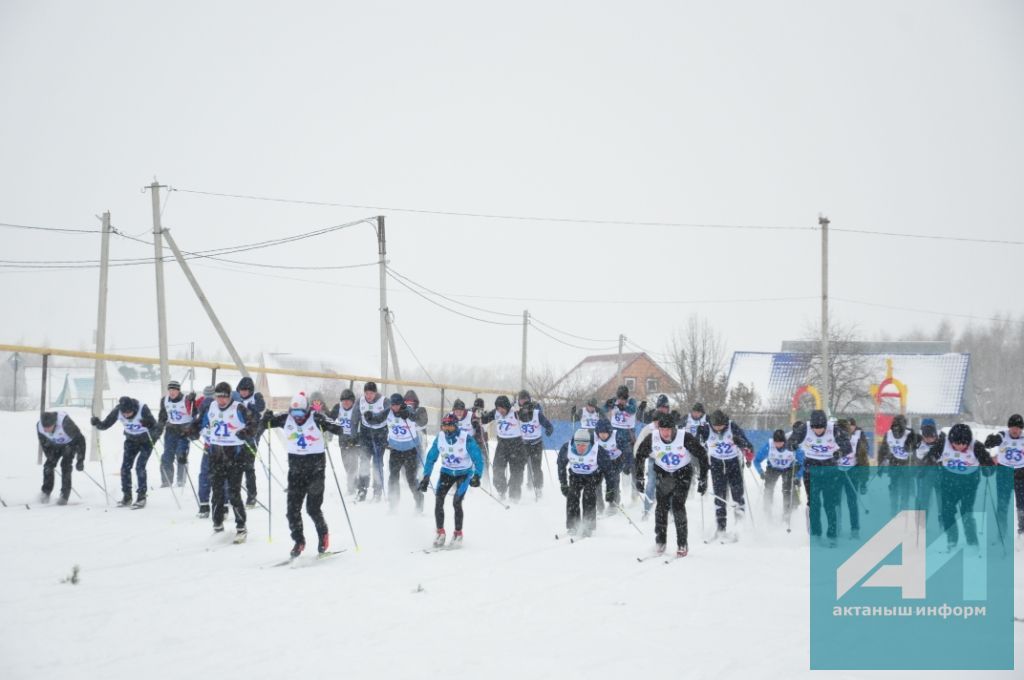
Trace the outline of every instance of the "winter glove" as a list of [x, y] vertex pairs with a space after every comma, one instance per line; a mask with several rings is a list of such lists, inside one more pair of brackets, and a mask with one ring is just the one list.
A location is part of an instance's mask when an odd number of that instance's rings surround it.
[[475, 474], [471, 478], [469, 483], [471, 487], [480, 487], [480, 476]]
[[638, 411], [641, 412], [645, 411], [647, 406], [647, 402], [646, 400], [642, 400], [638, 406]]
[[421, 493], [426, 493], [430, 485], [430, 481], [429, 477], [423, 477], [419, 483], [418, 488]]
[[752, 463], [754, 457], [754, 453], [752, 449], [748, 448], [743, 448], [742, 451], [746, 462], [746, 466], [750, 467]]
[[567, 497], [569, 492], [569, 485], [567, 484], [561, 484], [560, 487], [561, 492], [563, 496]]
[[553, 426], [550, 425], [544, 429], [545, 435], [549, 437], [552, 435], [553, 431]]
[[703, 496], [707, 490], [708, 483], [706, 478], [699, 480], [697, 489], [698, 493]]
[[372, 418], [373, 414], [373, 412], [369, 410], [368, 410], [364, 412], [363, 413], [364, 418], [368, 421]]
[[615, 403], [614, 399], [608, 399], [605, 403], [605, 409], [608, 410], [612, 409], [615, 404]]
[[991, 448], [997, 446], [1001, 443], [1002, 439], [1000, 435], [995, 433], [989, 435], [985, 440], [984, 444], [985, 448]]
[[76, 463], [76, 470], [79, 471], [84, 471], [84, 460], [82, 459], [78, 459]]
[[644, 494], [645, 490], [645, 486], [643, 478], [637, 477], [635, 481], [635, 487], [638, 493]]
[[609, 489], [606, 493], [605, 496], [605, 501], [610, 504], [614, 502], [614, 491]]
[[92, 416], [90, 420], [91, 425], [95, 427], [97, 427], [101, 424], [101, 420], [96, 416]]
[[274, 415], [273, 411], [268, 409], [264, 412], [262, 417], [262, 421], [264, 425], [268, 424], [273, 419]]

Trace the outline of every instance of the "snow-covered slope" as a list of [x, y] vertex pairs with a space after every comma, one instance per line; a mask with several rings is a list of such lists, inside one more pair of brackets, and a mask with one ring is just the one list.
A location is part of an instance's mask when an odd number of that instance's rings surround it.
[[[563, 528], [563, 499], [549, 478], [542, 502], [527, 501], [507, 511], [479, 491], [471, 490], [466, 502], [466, 546], [460, 551], [423, 554], [433, 535], [433, 513], [415, 516], [407, 487], [394, 515], [383, 504], [348, 504], [362, 550], [354, 551], [331, 474], [325, 504], [333, 545], [348, 551], [319, 563], [307, 554], [292, 567], [272, 568], [290, 549], [281, 490], [273, 488], [273, 541], [268, 540], [268, 514], [260, 508], [250, 513], [248, 544], [230, 545], [231, 531], [214, 537], [209, 520], [195, 519], [195, 503], [187, 486], [179, 511], [168, 489], [152, 491], [147, 509], [136, 511], [106, 506], [101, 492], [80, 473], [75, 473], [76, 495], [68, 507], [35, 505], [42, 470], [37, 465], [33, 414], [0, 414], [4, 443], [0, 459], [0, 494], [9, 506], [0, 510], [0, 676], [6, 680], [49, 677], [88, 679], [364, 677], [697, 678], [792, 678], [808, 676], [808, 547], [802, 530], [788, 534], [759, 513], [734, 545], [703, 545], [699, 502], [690, 501], [691, 556], [667, 565], [661, 560], [635, 561], [653, 545], [650, 521], [639, 536], [620, 515], [601, 519], [596, 538], [573, 544], [553, 539]], [[117, 494], [121, 436], [116, 427], [103, 435], [107, 481], [113, 499]], [[1015, 583], [1016, 612], [1024, 612], [1024, 575], [1018, 562]], [[814, 677], [880, 677], [896, 673], [818, 673]], [[63, 584], [75, 564], [80, 566], [80, 583]], [[157, 462], [149, 461], [150, 483], [159, 482]], [[86, 470], [99, 480], [100, 463], [87, 461]], [[85, 412], [71, 411], [78, 423], [88, 423]], [[940, 677], [969, 677], [977, 673], [944, 673]], [[1024, 643], [1018, 633], [1015, 646], [1019, 659]], [[710, 532], [712, 511], [709, 503], [704, 515]], [[261, 500], [268, 501], [265, 480], [261, 479]], [[639, 522], [640, 508], [626, 507]]]

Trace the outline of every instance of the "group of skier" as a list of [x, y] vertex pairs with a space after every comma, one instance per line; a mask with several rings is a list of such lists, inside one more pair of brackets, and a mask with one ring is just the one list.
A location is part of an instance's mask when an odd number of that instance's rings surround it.
[[[695, 480], [698, 495], [707, 493], [709, 472], [715, 508], [715, 540], [735, 540], [727, 531], [729, 506], [738, 522], [748, 512], [745, 474], [762, 479], [766, 515], [770, 513], [774, 487], [781, 481], [785, 522], [798, 504], [797, 480], [803, 479], [811, 538], [834, 546], [839, 530], [839, 506], [845, 496], [852, 536], [859, 534], [859, 500], [872, 474], [889, 474], [889, 493], [894, 511], [913, 499], [927, 503], [934, 498], [951, 545], [958, 541], [956, 517], [959, 513], [969, 545], [978, 543], [972, 513], [979, 469], [1001, 464], [1014, 470], [997, 484], [996, 502], [1002, 534], [1010, 496], [1016, 496], [1018, 534], [1024, 535], [1024, 419], [1013, 414], [1005, 429], [978, 443], [966, 424], [955, 424], [946, 436], [927, 418], [915, 433], [899, 415], [879, 443], [877, 467], [870, 465], [867, 439], [852, 419], [830, 419], [819, 409], [787, 432], [779, 428], [757, 453], [741, 427], [719, 409], [708, 415], [698, 401], [685, 416], [672, 409], [666, 395], [660, 395], [650, 411], [622, 386], [601, 406], [593, 399], [571, 415], [575, 430], [556, 455], [558, 485], [566, 500], [566, 525], [571, 536], [591, 536], [604, 503], [610, 513], [621, 511], [621, 476], [633, 476], [633, 496], [642, 498], [645, 520], [653, 506], [656, 554], [666, 550], [669, 511], [674, 521], [678, 557], [689, 553], [686, 501]], [[318, 553], [329, 550], [329, 530], [322, 511], [329, 437], [336, 436], [348, 491], [358, 501], [387, 499], [392, 510], [398, 505], [403, 475], [419, 513], [435, 466], [440, 465], [435, 494], [436, 547], [446, 546], [444, 503], [451, 490], [455, 517], [451, 547], [463, 541], [464, 495], [489, 475], [500, 502], [521, 500], [524, 480], [539, 501], [543, 487], [543, 437], [552, 435], [553, 425], [527, 391], [520, 391], [515, 403], [502, 394], [488, 411], [480, 398], [469, 408], [458, 398], [429, 445], [424, 436], [428, 416], [414, 391], [382, 397], [373, 381], [365, 383], [359, 398], [348, 388], [329, 411], [321, 394], [296, 394], [285, 413], [274, 414], [246, 376], [233, 389], [223, 381], [199, 395], [182, 393], [179, 382], [170, 381], [155, 418], [149, 406], [125, 395], [104, 418], [93, 417], [90, 424], [103, 431], [120, 422], [125, 432], [121, 470], [122, 507], [145, 508], [148, 487], [145, 465], [162, 435], [161, 486], [182, 486], [189, 480], [188, 452], [201, 439], [202, 455], [197, 496], [200, 517], [212, 517], [214, 532], [223, 532], [228, 504], [234, 513], [236, 543], [246, 540], [246, 510], [258, 504], [255, 465], [263, 431], [279, 427], [288, 457], [287, 516], [295, 558], [306, 548], [301, 511], [304, 503], [316, 529]], [[42, 500], [49, 501], [58, 464], [62, 477], [59, 504], [68, 503], [73, 460], [83, 470], [86, 438], [65, 411], [43, 412], [36, 429], [45, 457]], [[920, 474], [918, 481], [892, 471], [907, 466], [939, 466], [949, 472], [938, 479]], [[813, 468], [834, 467], [844, 473], [825, 482], [811, 484]], [[485, 426], [494, 422], [497, 442], [492, 463]], [[384, 452], [390, 451], [387, 483], [384, 479]], [[820, 514], [809, 507], [824, 508], [827, 526], [823, 529]], [[131, 468], [137, 481], [133, 501]]]

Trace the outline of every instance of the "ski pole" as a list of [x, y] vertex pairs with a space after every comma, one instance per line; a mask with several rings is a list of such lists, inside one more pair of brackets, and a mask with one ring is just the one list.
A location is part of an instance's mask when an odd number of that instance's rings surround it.
[[268, 476], [273, 477], [274, 480], [277, 481], [283, 492], [286, 488], [269, 469], [268, 464], [264, 462], [256, 449], [254, 449], [246, 440], [245, 445], [248, 449], [260, 463], [263, 468], [268, 472]]
[[[330, 454], [329, 448], [325, 443], [325, 454], [331, 467], [333, 475], [346, 518], [354, 544], [356, 552], [360, 551], [359, 545], [356, 538], [351, 520], [344, 497], [341, 491], [340, 484], [333, 461]], [[323, 434], [322, 428], [320, 433]]]
[[998, 510], [995, 503], [995, 499], [988, 494], [990, 477], [986, 475], [984, 481], [986, 486], [985, 493], [986, 497], [990, 500], [993, 513], [996, 518], [997, 524], [997, 530], [999, 534], [999, 538], [1003, 553], [1004, 558], [1007, 556], [1006, 545], [1001, 524], [998, 519]]
[[85, 476], [97, 486], [100, 490], [105, 492], [105, 489], [86, 471], [83, 468], [82, 472]]
[[[82, 498], [81, 494], [73, 487], [71, 489], [79, 499], [83, 499]], [[64, 474], [62, 470], [58, 470], [60, 473], [62, 481], [64, 477]]]
[[489, 491], [481, 485], [482, 486], [476, 487], [494, 500], [500, 505], [502, 505], [508, 511], [511, 507], [511, 506], [502, 502], [499, 498], [495, 496]]
[[630, 517], [623, 508], [620, 503], [613, 502], [614, 506], [619, 510], [629, 523], [632, 527], [636, 529], [639, 534], [643, 535], [643, 532]]
[[7, 507], [7, 505], [5, 501], [0, 496], [0, 505], [4, 506], [2, 507]]
[[[750, 500], [751, 500], [745, 485], [743, 470], [741, 469], [741, 487], [743, 491], [744, 501], [744, 505], [742, 508], [747, 515], [749, 516], [752, 529], [756, 532], [756, 524], [753, 515], [753, 508], [751, 507], [749, 513], [746, 513], [747, 507], [746, 507]], [[739, 464], [742, 468], [746, 467], [745, 461], [741, 460], [740, 459]]]
[[[174, 499], [178, 509], [181, 511], [182, 507], [174, 488], [173, 483], [173, 479], [169, 481], [165, 479], [163, 480], [168, 482], [173, 499]], [[151, 455], [156, 452], [156, 445], [151, 434], [147, 429], [147, 435], [151, 444]], [[158, 455], [157, 459], [161, 469], [161, 473], [163, 476], [163, 468], [160, 462], [160, 458]]]
[[101, 468], [101, 477], [103, 484], [102, 488], [106, 499], [107, 506], [109, 507], [110, 501], [106, 485], [106, 481], [102, 450], [100, 443], [100, 436], [98, 433], [96, 439], [98, 456]]
[[[268, 465], [263, 465], [262, 459], [260, 464], [264, 467], [267, 474], [268, 496], [268, 543], [272, 543], [272, 523], [273, 519], [272, 510], [272, 488], [271, 479], [272, 481], [271, 471]], [[267, 434], [267, 438], [268, 456], [272, 455], [271, 439], [269, 433], [269, 428], [265, 428], [263, 433]]]

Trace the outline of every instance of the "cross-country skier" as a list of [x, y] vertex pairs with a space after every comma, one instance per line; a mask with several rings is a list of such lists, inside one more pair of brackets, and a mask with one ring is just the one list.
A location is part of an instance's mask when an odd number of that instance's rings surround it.
[[837, 543], [838, 527], [837, 523], [838, 487], [835, 479], [827, 479], [821, 484], [811, 485], [811, 473], [814, 468], [823, 467], [834, 467], [839, 456], [851, 454], [850, 442], [847, 434], [836, 427], [834, 421], [830, 422], [824, 411], [819, 409], [811, 412], [808, 423], [796, 420], [786, 445], [792, 452], [802, 448], [804, 454], [804, 484], [807, 495], [810, 531], [813, 540], [820, 540], [822, 532], [820, 512], [810, 512], [814, 493], [821, 498], [821, 504], [824, 508], [827, 520], [827, 534], [829, 547], [834, 547]]
[[467, 410], [465, 403], [462, 399], [455, 399], [452, 409], [452, 413], [459, 422], [459, 427], [475, 440], [482, 453], [484, 448], [484, 444], [483, 429], [479, 418], [475, 410]]
[[[596, 527], [596, 502], [600, 487], [601, 473], [609, 473], [610, 463], [607, 452], [593, 437], [592, 432], [580, 427], [574, 434], [573, 439], [562, 446], [558, 452], [556, 466], [562, 494], [566, 497], [566, 524], [569, 535], [574, 536], [578, 533], [583, 537], [589, 537]], [[582, 524], [581, 521], [581, 501], [582, 503]]]
[[[777, 482], [781, 480], [783, 503], [783, 518], [788, 518], [794, 505], [794, 479], [800, 479], [803, 471], [804, 457], [802, 450], [791, 451], [785, 446], [786, 436], [782, 429], [776, 429], [773, 433], [771, 440], [765, 443], [756, 455], [753, 463], [757, 473], [764, 481], [764, 509], [766, 516], [771, 517], [774, 489]], [[767, 460], [767, 469], [762, 471], [762, 464]]]
[[378, 392], [376, 382], [370, 381], [364, 384], [363, 393], [359, 400], [358, 410], [361, 416], [359, 435], [360, 443], [363, 449], [359, 469], [357, 500], [362, 502], [366, 498], [371, 472], [373, 476], [373, 501], [380, 501], [384, 486], [383, 473], [383, 457], [387, 442], [387, 422], [388, 404]]
[[616, 390], [616, 395], [614, 399], [609, 399], [605, 405], [605, 412], [615, 431], [616, 442], [619, 448], [623, 453], [623, 465], [622, 470], [627, 476], [631, 474], [634, 466], [634, 443], [636, 439], [636, 432], [637, 412], [647, 406], [644, 401], [639, 409], [634, 398], [630, 397], [628, 387], [621, 384]]
[[485, 411], [485, 401], [481, 398], [477, 397], [474, 401], [472, 411], [472, 417], [480, 432], [480, 438], [479, 442], [484, 462], [484, 473], [483, 478], [484, 482], [490, 485], [491, 466], [491, 458], [489, 444], [489, 435], [487, 430], [483, 425], [482, 420], [482, 416]]
[[939, 481], [941, 476], [934, 474], [937, 468], [938, 460], [929, 456], [930, 451], [940, 440], [944, 441], [945, 434], [938, 432], [935, 420], [931, 418], [926, 418], [921, 421], [920, 434], [912, 458], [912, 464], [915, 470], [914, 476], [915, 482], [915, 508], [931, 512], [934, 505], [937, 511], [940, 507], [938, 496], [940, 488]]
[[387, 417], [389, 460], [388, 497], [389, 504], [392, 509], [397, 507], [400, 495], [400, 476], [404, 468], [406, 479], [414, 498], [416, 511], [423, 512], [423, 496], [418, 487], [419, 480], [417, 476], [420, 469], [419, 436], [414, 412], [410, 410], [401, 394], [395, 393], [389, 397], [389, 409]]
[[998, 475], [996, 492], [997, 504], [997, 518], [1001, 537], [1006, 535], [1006, 517], [1012, 490], [1016, 505], [1017, 532], [1018, 538], [1024, 538], [1024, 418], [1019, 414], [1014, 414], [1008, 419], [1007, 429], [988, 436], [984, 444], [986, 448], [998, 447], [996, 458], [997, 463], [1012, 470], [1012, 474]]
[[287, 518], [291, 537], [294, 543], [290, 554], [292, 558], [298, 557], [304, 549], [306, 543], [301, 512], [303, 501], [316, 529], [318, 554], [329, 550], [329, 530], [322, 511], [325, 483], [326, 456], [324, 434], [325, 429], [337, 435], [341, 434], [342, 426], [332, 422], [320, 412], [312, 409], [304, 392], [300, 392], [292, 399], [287, 413], [276, 415], [270, 411], [264, 412], [263, 421], [268, 428], [283, 428], [288, 456]]
[[744, 515], [746, 508], [744, 491], [742, 449], [753, 449], [743, 430], [721, 410], [716, 410], [711, 414], [710, 427], [705, 444], [708, 456], [713, 490], [715, 498], [717, 528], [714, 538], [720, 539], [726, 534], [727, 514], [726, 497], [729, 492], [735, 504], [734, 514], [737, 524]]
[[[621, 503], [620, 476], [626, 461], [614, 435], [614, 429], [608, 419], [600, 418], [593, 431], [596, 438], [595, 444], [604, 451], [608, 459], [608, 465], [600, 467], [598, 478], [598, 491], [600, 486], [600, 477], [605, 480], [605, 490], [604, 501], [608, 503], [608, 514], [612, 514]], [[599, 494], [597, 500], [599, 511], [601, 499]]]
[[[680, 413], [671, 409], [667, 395], [662, 394], [657, 397], [655, 409], [650, 411], [644, 410], [641, 420], [645, 425], [635, 441], [640, 442], [645, 436], [652, 436], [656, 430], [658, 420], [662, 414], [670, 414], [675, 425], [679, 427], [682, 418]], [[648, 458], [647, 463], [645, 492], [642, 496], [643, 508], [642, 520], [647, 520], [655, 498], [655, 484], [656, 478], [652, 470], [653, 460]], [[614, 508], [608, 508], [610, 512]], [[694, 434], [696, 430], [690, 433]]]
[[182, 488], [186, 481], [189, 444], [187, 433], [192, 421], [192, 412], [195, 394], [183, 395], [179, 381], [172, 380], [168, 382], [166, 396], [161, 399], [157, 421], [164, 429], [164, 449], [160, 459], [161, 479], [161, 487], [167, 487], [174, 483], [175, 467], [177, 468], [177, 485]]
[[[102, 431], [110, 428], [115, 422], [120, 421], [123, 427], [125, 436], [121, 472], [121, 483], [123, 499], [117, 504], [122, 507], [131, 505], [135, 509], [145, 508], [148, 488], [147, 484], [146, 465], [153, 449], [154, 441], [160, 437], [160, 427], [147, 406], [127, 396], [121, 396], [117, 406], [102, 420], [93, 415], [90, 422], [93, 426]], [[134, 462], [137, 479], [137, 499], [132, 503], [131, 471]]]
[[859, 538], [860, 523], [859, 504], [858, 496], [866, 493], [870, 470], [867, 449], [867, 443], [862, 435], [862, 431], [855, 429], [848, 419], [839, 419], [836, 424], [837, 428], [848, 434], [850, 439], [851, 453], [842, 455], [837, 461], [837, 468], [845, 473], [842, 477], [837, 499], [840, 504], [844, 495], [846, 499], [852, 538]]
[[257, 489], [255, 467], [256, 452], [263, 429], [261, 421], [266, 404], [262, 393], [255, 391], [255, 386], [251, 377], [246, 376], [241, 378], [236, 388], [236, 394], [232, 396], [239, 401], [249, 412], [251, 421], [257, 424], [251, 437], [246, 443], [243, 458], [245, 462], [244, 473], [246, 496], [245, 504], [247, 508], [254, 508], [256, 504]]
[[493, 421], [496, 429], [497, 441], [492, 470], [494, 487], [503, 501], [507, 493], [511, 501], [520, 501], [526, 457], [522, 447], [520, 423], [509, 398], [503, 394], [495, 398], [495, 408], [481, 415], [481, 423], [485, 425]]
[[[212, 519], [215, 533], [223, 531], [226, 503], [229, 502], [233, 510], [236, 528], [235, 543], [241, 543], [247, 538], [246, 509], [241, 497], [241, 487], [248, 454], [244, 444], [253, 437], [257, 424], [249, 410], [234, 398], [229, 383], [221, 382], [215, 386], [213, 401], [203, 407], [201, 417], [193, 427], [193, 435], [198, 430], [206, 430], [209, 454], [208, 460], [212, 493]], [[227, 497], [225, 500], [225, 485], [227, 489]]]
[[470, 486], [479, 487], [483, 466], [482, 455], [474, 439], [460, 428], [456, 417], [449, 413], [442, 419], [441, 428], [427, 454], [419, 489], [423, 494], [429, 489], [431, 473], [439, 458], [441, 462], [440, 476], [435, 487], [435, 509], [436, 531], [434, 546], [438, 548], [444, 546], [446, 539], [444, 524], [444, 501], [450, 489], [455, 488], [453, 501], [455, 524], [451, 546], [461, 545], [463, 538], [463, 499]]
[[903, 468], [911, 464], [910, 455], [917, 445], [917, 435], [907, 427], [906, 417], [901, 414], [894, 417], [889, 430], [878, 447], [878, 457], [879, 475], [889, 475], [889, 489], [891, 510], [893, 515], [898, 511], [907, 507], [910, 496], [910, 476], [905, 473], [890, 474], [890, 468]]
[[[193, 410], [193, 417], [188, 436], [193, 440], [202, 438], [203, 453], [198, 476], [198, 493], [200, 506], [197, 518], [205, 519], [210, 517], [210, 505], [211, 491], [209, 455], [210, 449], [208, 429], [200, 426], [202, 420], [210, 406], [214, 402], [215, 390], [214, 385], [205, 387], [201, 396], [197, 398]], [[229, 494], [226, 478], [223, 483], [223, 493], [221, 497], [226, 505]]]
[[956, 518], [958, 512], [963, 525], [967, 546], [978, 547], [978, 537], [974, 514], [975, 497], [979, 483], [979, 468], [996, 465], [982, 443], [976, 441], [969, 426], [961, 422], [952, 426], [944, 442], [936, 442], [927, 455], [946, 471], [940, 478], [940, 497], [942, 525], [946, 533], [949, 550], [955, 549], [960, 539]]
[[698, 493], [705, 494], [707, 486], [708, 459], [704, 448], [697, 438], [675, 425], [670, 415], [664, 413], [657, 422], [657, 432], [642, 441], [637, 449], [635, 464], [635, 485], [638, 492], [644, 492], [644, 474], [648, 455], [654, 460], [654, 473], [656, 477], [655, 536], [655, 551], [663, 554], [667, 541], [668, 511], [672, 510], [676, 528], [677, 548], [677, 557], [684, 557], [688, 552], [687, 518], [685, 502], [693, 476], [692, 462], [695, 457], [699, 466]]
[[702, 402], [697, 402], [693, 404], [690, 412], [687, 416], [685, 428], [690, 434], [695, 436], [703, 443], [707, 438], [710, 427], [705, 412], [705, 408]]
[[596, 398], [590, 398], [582, 409], [577, 411], [575, 406], [573, 406], [573, 412], [574, 416], [571, 420], [575, 420], [578, 415], [578, 427], [589, 430], [593, 430], [600, 419], [604, 417], [604, 413], [598, 407]]
[[529, 471], [530, 483], [534, 491], [536, 499], [539, 501], [542, 495], [543, 479], [543, 436], [550, 436], [554, 429], [552, 424], [544, 415], [541, 404], [532, 401], [528, 392], [524, 390], [519, 393], [520, 406], [517, 413], [520, 424], [522, 449]]
[[57, 505], [66, 505], [72, 488], [72, 462], [75, 461], [75, 468], [79, 471], [84, 471], [84, 458], [86, 450], [86, 441], [84, 436], [71, 418], [63, 411], [48, 411], [42, 413], [37, 425], [37, 436], [45, 458], [43, 469], [43, 482], [40, 499], [40, 503], [48, 503], [55, 483], [54, 472], [59, 463], [62, 477], [60, 492]]
[[360, 415], [355, 408], [355, 396], [351, 389], [347, 388], [341, 391], [339, 403], [334, 406], [327, 417], [339, 426], [338, 445], [347, 483], [346, 490], [349, 495], [356, 493], [358, 472], [360, 463], [361, 451], [358, 434], [361, 421]]

